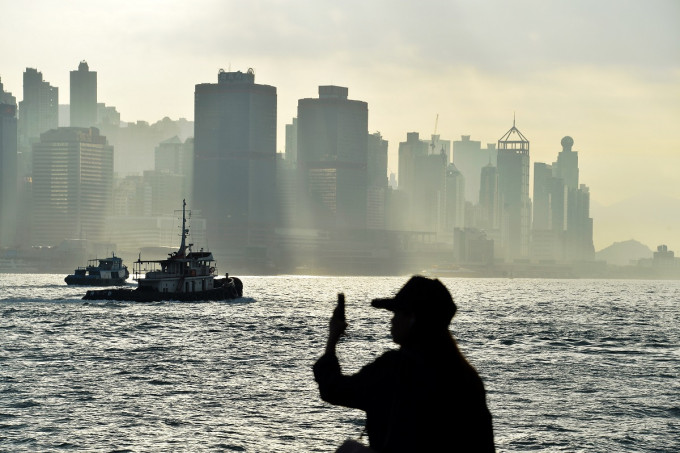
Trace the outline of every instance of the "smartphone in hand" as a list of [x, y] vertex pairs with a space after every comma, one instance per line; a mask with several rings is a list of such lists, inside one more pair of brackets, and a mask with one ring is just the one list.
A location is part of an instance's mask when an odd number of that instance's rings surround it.
[[338, 293], [338, 301], [333, 313], [333, 317], [339, 320], [344, 321], [345, 321], [346, 317], [345, 316], [345, 298], [344, 293]]

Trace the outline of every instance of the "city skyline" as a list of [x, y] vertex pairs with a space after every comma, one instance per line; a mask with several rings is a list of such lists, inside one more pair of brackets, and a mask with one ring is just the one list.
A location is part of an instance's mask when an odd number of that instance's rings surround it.
[[[213, 80], [218, 69], [255, 69], [259, 83], [275, 86], [278, 92], [277, 151], [284, 151], [285, 125], [291, 122], [299, 99], [315, 97], [318, 85], [331, 84], [349, 87], [353, 98], [369, 103], [369, 133], [378, 131], [389, 144], [389, 171], [397, 172], [397, 147], [409, 131], [419, 132], [424, 139], [435, 131], [445, 139], [458, 140], [462, 134], [485, 143], [495, 143], [509, 126], [516, 111], [517, 125], [532, 143], [531, 162], [552, 162], [563, 136], [572, 136], [581, 159], [581, 179], [590, 186], [593, 203], [612, 204], [649, 191], [680, 199], [677, 171], [680, 166], [679, 140], [673, 128], [680, 116], [679, 61], [680, 32], [675, 26], [680, 10], [675, 2], [656, 1], [643, 5], [633, 2], [546, 4], [528, 1], [508, 5], [492, 2], [479, 6], [471, 2], [431, 3], [431, 8], [383, 3], [335, 5], [292, 2], [284, 4], [266, 2], [255, 5], [200, 1], [190, 5], [168, 5], [160, 12], [149, 2], [118, 2], [115, 8], [74, 1], [70, 7], [79, 14], [56, 13], [50, 2], [29, 1], [35, 8], [3, 6], [3, 15], [11, 26], [34, 38], [0, 44], [5, 59], [0, 74], [6, 90], [21, 98], [21, 76], [26, 67], [35, 67], [50, 84], [59, 88], [62, 104], [69, 98], [69, 72], [83, 59], [99, 74], [98, 100], [117, 107], [124, 121], [192, 118], [194, 85]], [[612, 242], [600, 239], [598, 249]], [[672, 237], [659, 237], [658, 242], [670, 242]], [[116, 29], [119, 23], [126, 23], [125, 31]], [[389, 20], [373, 20], [384, 13]]]

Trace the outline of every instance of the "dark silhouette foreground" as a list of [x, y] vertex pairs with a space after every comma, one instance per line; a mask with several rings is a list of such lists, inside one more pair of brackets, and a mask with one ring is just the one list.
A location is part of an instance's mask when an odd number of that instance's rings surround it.
[[[491, 416], [487, 408], [483, 383], [476, 371], [463, 356], [447, 328], [456, 311], [456, 307], [446, 287], [438, 280], [414, 276], [401, 289], [393, 299], [373, 299], [372, 306], [393, 311], [391, 334], [400, 349], [388, 351], [353, 375], [343, 376], [335, 351], [337, 343], [347, 327], [344, 315], [344, 297], [339, 294], [339, 302], [331, 318], [328, 340], [325, 353], [314, 365], [314, 374], [323, 400], [332, 404], [361, 409], [366, 412], [366, 428], [371, 449], [379, 453], [407, 452], [495, 452]], [[358, 451], [348, 444], [341, 447], [338, 451]]]

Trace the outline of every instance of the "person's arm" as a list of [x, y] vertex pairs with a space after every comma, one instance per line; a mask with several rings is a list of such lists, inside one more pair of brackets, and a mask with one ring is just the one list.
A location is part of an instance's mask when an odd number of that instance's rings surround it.
[[365, 383], [359, 375], [343, 376], [336, 352], [336, 347], [347, 327], [345, 312], [344, 296], [341, 292], [338, 296], [338, 303], [332, 314], [329, 324], [329, 332], [324, 355], [315, 363], [313, 368], [315, 379], [319, 386], [320, 395], [323, 400], [329, 403], [348, 407], [361, 408], [361, 395], [365, 387]]

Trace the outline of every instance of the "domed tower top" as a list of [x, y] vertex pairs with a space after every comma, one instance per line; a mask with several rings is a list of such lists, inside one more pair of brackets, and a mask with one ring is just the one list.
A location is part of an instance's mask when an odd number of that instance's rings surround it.
[[562, 148], [563, 146], [563, 151], [571, 151], [573, 146], [574, 142], [573, 138], [569, 136], [566, 136], [562, 138], [561, 142]]
[[79, 71], [89, 71], [89, 67], [86, 61], [84, 60], [82, 60], [79, 65], [78, 68]]

